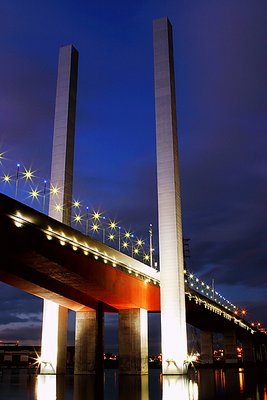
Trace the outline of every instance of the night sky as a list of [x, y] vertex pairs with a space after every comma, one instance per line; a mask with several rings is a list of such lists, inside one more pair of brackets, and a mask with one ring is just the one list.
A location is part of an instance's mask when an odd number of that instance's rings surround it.
[[[120, 224], [148, 238], [149, 223], [153, 224], [156, 255], [157, 218], [156, 161], [152, 26], [153, 19], [168, 16], [173, 27], [174, 50], [184, 238], [190, 238], [190, 257], [187, 261], [189, 270], [208, 282], [214, 279], [216, 288], [237, 306], [246, 308], [248, 321], [260, 321], [267, 327], [267, 243], [266, 238], [267, 216], [267, 164], [266, 160], [267, 138], [267, 82], [266, 73], [267, 1], [235, 0], [209, 1], [205, 0], [89, 1], [37, 1], [0, 0], [0, 153], [5, 152], [0, 168], [1, 176], [5, 173], [15, 174], [17, 161], [34, 170], [40, 179], [49, 178], [50, 172], [58, 54], [60, 46], [72, 43], [79, 51], [79, 69], [76, 122], [74, 173], [74, 196], [90, 207], [119, 220]], [[42, 301], [4, 284], [0, 284], [0, 340], [20, 340], [20, 343], [38, 344], [40, 340], [42, 309]], [[116, 317], [107, 318], [108, 349], [115, 349]], [[152, 350], [158, 349], [158, 318], [154, 316], [150, 321]], [[70, 330], [73, 331], [73, 315], [70, 316]], [[5, 192], [4, 182], [0, 182], [0, 191]]]

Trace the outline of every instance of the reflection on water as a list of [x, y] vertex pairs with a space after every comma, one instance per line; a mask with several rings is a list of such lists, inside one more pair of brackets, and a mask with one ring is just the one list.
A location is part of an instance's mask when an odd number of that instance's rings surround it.
[[254, 369], [231, 368], [227, 369], [201, 369], [197, 371], [190, 370], [188, 376], [162, 376], [159, 370], [151, 370], [148, 376], [135, 376], [119, 375], [117, 370], [106, 370], [103, 376], [85, 375], [68, 375], [64, 376], [42, 375], [37, 375], [34, 371], [13, 369], [0, 371], [0, 398], [12, 400], [119, 400], [171, 400], [175, 399], [184, 400], [214, 400], [223, 399], [228, 400], [233, 399], [267, 400], [267, 371]]
[[149, 400], [149, 388], [148, 383], [149, 379], [148, 375], [138, 376], [129, 376], [125, 375], [124, 377], [120, 376], [119, 381], [119, 399], [121, 400], [125, 399], [130, 400]]
[[51, 400], [56, 400], [56, 387], [57, 385], [56, 376], [50, 375], [52, 376], [39, 375], [38, 377], [37, 375], [36, 388], [36, 398], [39, 400], [45, 400], [48, 398]]
[[179, 399], [184, 400], [199, 400], [198, 391], [198, 387], [197, 383], [193, 381], [186, 376], [163, 376], [162, 381], [162, 400], [173, 400], [179, 393]]
[[239, 380], [239, 385], [240, 393], [242, 394], [244, 390], [244, 370], [243, 368], [239, 368], [238, 370]]
[[47, 375], [38, 375], [36, 376], [35, 387], [35, 397], [33, 397], [37, 400], [64, 400], [65, 396], [64, 397], [65, 389], [65, 377], [63, 376]]

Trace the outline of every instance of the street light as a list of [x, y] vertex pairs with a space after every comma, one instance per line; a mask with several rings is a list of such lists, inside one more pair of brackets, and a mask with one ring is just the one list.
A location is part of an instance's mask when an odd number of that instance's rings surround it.
[[122, 245], [120, 242], [121, 238], [121, 233], [119, 228], [119, 236], [120, 234], [119, 243], [119, 248], [121, 248], [125, 251], [129, 250], [130, 241], [132, 233], [129, 231], [124, 230]]
[[[142, 239], [140, 238], [136, 238], [135, 245], [133, 239], [132, 241], [132, 257], [134, 257], [134, 255], [139, 255], [139, 253], [142, 248], [144, 243]], [[131, 238], [134, 238], [134, 236], [132, 233]]]
[[[90, 229], [94, 232], [92, 233], [98, 233], [100, 229], [100, 225], [101, 213], [98, 211], [93, 210], [92, 217], [92, 224]], [[86, 207], [87, 213], [86, 218], [87, 222], [86, 227], [87, 233], [88, 235], [88, 228], [89, 220], [88, 207]]]

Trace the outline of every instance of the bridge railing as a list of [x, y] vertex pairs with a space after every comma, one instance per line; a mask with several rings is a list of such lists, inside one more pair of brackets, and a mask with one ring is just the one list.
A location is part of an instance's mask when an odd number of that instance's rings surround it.
[[[149, 234], [149, 228], [144, 236], [138, 235], [130, 229], [126, 228], [113, 218], [97, 209], [97, 208], [86, 206], [91, 202], [85, 201], [80, 201], [78, 196], [73, 198], [71, 208], [72, 217], [71, 226], [79, 231], [116, 249], [144, 263], [153, 267], [158, 264], [155, 258], [155, 251], [151, 248]], [[27, 166], [22, 163], [7, 159], [5, 152], [0, 153], [0, 191], [4, 194], [21, 202], [44, 214], [48, 215], [48, 207], [50, 198], [57, 199], [62, 189], [58, 185], [50, 183], [49, 179], [44, 179], [39, 176], [37, 171]], [[65, 206], [56, 202], [55, 211], [60, 213]], [[150, 259], [152, 254], [152, 262]]]

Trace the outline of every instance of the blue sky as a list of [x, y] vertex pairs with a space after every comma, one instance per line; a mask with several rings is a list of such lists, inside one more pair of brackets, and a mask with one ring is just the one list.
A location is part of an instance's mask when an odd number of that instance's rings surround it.
[[[247, 308], [249, 320], [260, 320], [267, 326], [266, 308], [267, 304], [266, 188], [267, 102], [266, 55], [267, 5], [265, 0], [254, 2], [244, 0], [214, 2], [205, 0], [179, 1], [47, 1], [43, 3], [34, 1], [2, 1], [0, 5], [1, 24], [0, 103], [0, 152], [5, 151], [7, 159], [1, 167], [13, 169], [18, 161], [37, 170], [40, 177], [49, 177], [50, 168], [58, 54], [60, 46], [71, 43], [79, 50], [79, 66], [74, 169], [74, 196], [90, 207], [99, 208], [135, 231], [147, 235], [149, 223], [153, 223], [156, 239], [157, 211], [155, 130], [152, 28], [152, 20], [168, 15], [173, 27], [178, 127], [184, 236], [190, 238], [190, 250], [189, 269], [207, 281], [213, 278], [219, 291], [236, 304]], [[32, 300], [30, 296], [1, 284], [1, 303], [6, 305], [0, 317], [0, 338], [23, 337], [32, 321], [40, 327], [41, 302]], [[37, 342], [40, 332], [37, 328], [31, 339]], [[16, 304], [12, 303], [16, 292]]]

